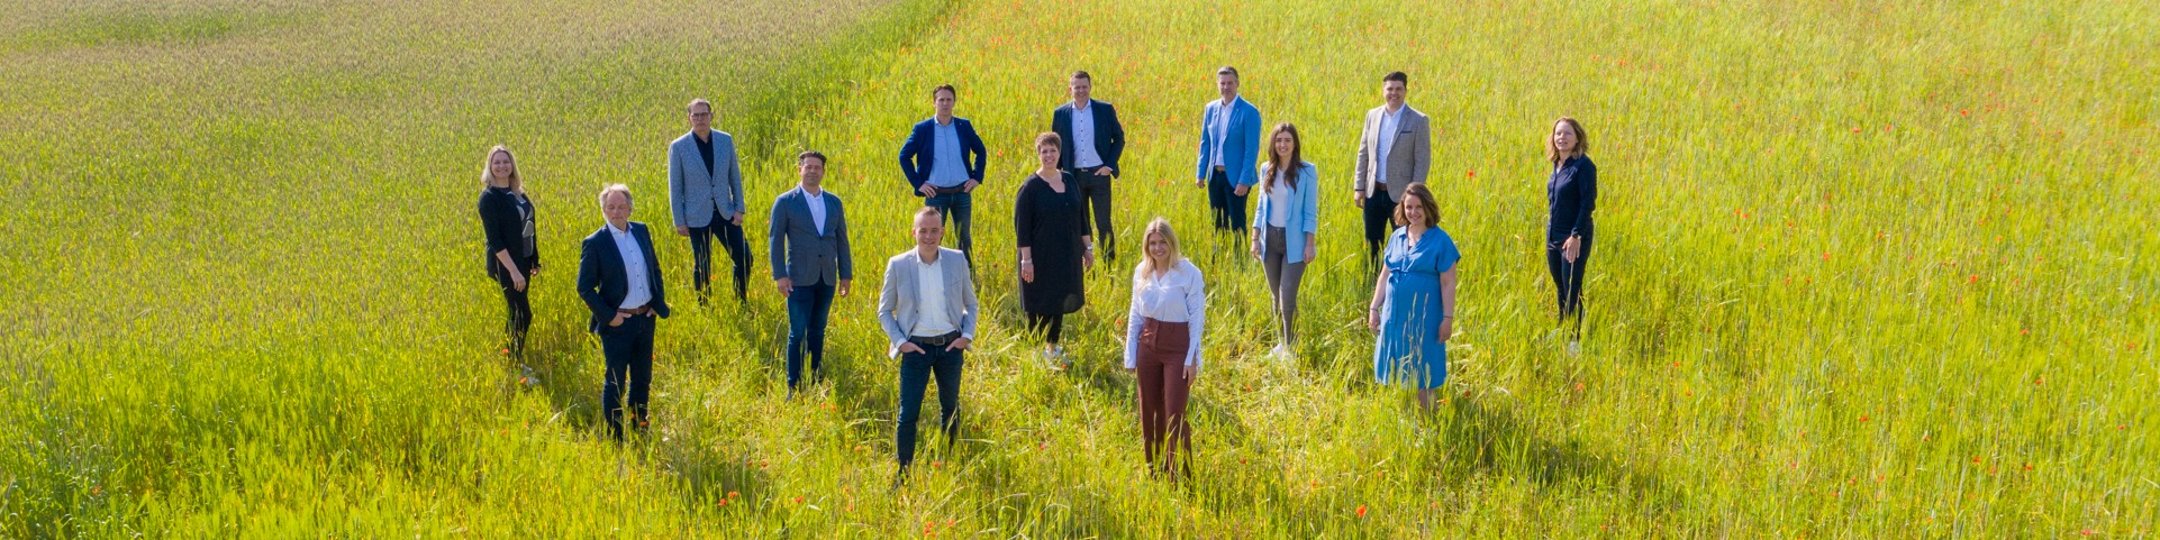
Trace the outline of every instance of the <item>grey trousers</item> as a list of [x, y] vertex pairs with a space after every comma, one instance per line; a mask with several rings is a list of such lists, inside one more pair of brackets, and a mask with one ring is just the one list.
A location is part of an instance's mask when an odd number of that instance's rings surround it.
[[1295, 343], [1294, 321], [1296, 317], [1299, 286], [1308, 261], [1289, 263], [1284, 262], [1289, 258], [1286, 252], [1286, 229], [1269, 225], [1262, 225], [1265, 229], [1266, 246], [1262, 258], [1268, 289], [1274, 301], [1274, 308], [1280, 320], [1280, 329], [1283, 345]]

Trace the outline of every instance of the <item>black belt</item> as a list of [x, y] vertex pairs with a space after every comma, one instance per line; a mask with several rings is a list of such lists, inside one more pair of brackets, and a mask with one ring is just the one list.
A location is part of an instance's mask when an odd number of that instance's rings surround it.
[[645, 315], [652, 312], [649, 304], [633, 308], [616, 310], [618, 314], [627, 317]]
[[910, 336], [909, 341], [921, 346], [928, 347], [944, 347], [956, 340], [962, 338], [962, 332], [955, 331], [943, 335], [930, 337], [916, 336]]

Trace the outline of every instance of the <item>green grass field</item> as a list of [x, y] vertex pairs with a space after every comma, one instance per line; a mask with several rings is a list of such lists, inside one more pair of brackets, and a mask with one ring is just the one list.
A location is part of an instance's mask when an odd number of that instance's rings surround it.
[[[1085, 537], [2154, 537], [2160, 517], [2160, 270], [2151, 223], [2160, 204], [2160, 7], [2145, 2], [1469, 2], [1456, 4], [929, 1], [681, 6], [665, 2], [56, 2], [0, 5], [0, 280], [14, 305], [0, 339], [0, 536]], [[770, 199], [793, 184], [791, 154], [811, 147], [832, 155], [827, 185], [849, 202], [859, 281], [836, 306], [828, 385], [787, 402], [779, 356], [786, 325], [780, 297], [759, 277], [747, 306], [690, 302], [687, 241], [658, 238], [677, 314], [660, 324], [652, 438], [620, 448], [600, 437], [600, 354], [572, 289], [578, 240], [602, 222], [591, 195], [604, 183], [627, 182], [640, 196], [636, 219], [666, 230], [664, 144], [685, 130], [681, 105], [695, 95], [715, 100], [718, 126], [745, 144], [752, 231], [762, 231]], [[1047, 371], [1019, 329], [1010, 204], [1072, 69], [1094, 72], [1096, 97], [1119, 105], [1131, 138], [1116, 210], [1121, 246], [1132, 247], [1149, 216], [1169, 216], [1212, 285], [1208, 367], [1194, 388], [1195, 480], [1171, 485], [1144, 473], [1131, 382], [1116, 363], [1130, 267], [1091, 273], [1088, 308], [1067, 322], [1077, 370]], [[881, 259], [906, 248], [910, 198], [893, 158], [909, 124], [930, 114], [929, 88], [949, 81], [991, 147], [990, 178], [976, 212], [985, 329], [966, 369], [966, 437], [949, 453], [930, 431], [911, 485], [889, 492], [896, 376], [873, 315]], [[1432, 116], [1440, 223], [1463, 247], [1461, 310], [1444, 407], [1424, 415], [1407, 391], [1375, 386], [1362, 310], [1369, 291], [1349, 188], [1357, 128], [1386, 71], [1410, 72], [1410, 104]], [[1260, 271], [1236, 238], [1208, 234], [1204, 192], [1190, 184], [1201, 107], [1218, 65], [1235, 65], [1267, 123], [1297, 122], [1324, 182], [1320, 259], [1307, 274], [1298, 360], [1277, 361]], [[1559, 115], [1581, 118], [1603, 177], [1586, 341], [1575, 357], [1556, 338], [1542, 256], [1544, 133]], [[544, 272], [535, 282], [531, 388], [499, 351], [502, 303], [478, 264], [477, 171], [494, 143], [514, 148], [538, 210]], [[770, 272], [757, 239], [754, 278]]]

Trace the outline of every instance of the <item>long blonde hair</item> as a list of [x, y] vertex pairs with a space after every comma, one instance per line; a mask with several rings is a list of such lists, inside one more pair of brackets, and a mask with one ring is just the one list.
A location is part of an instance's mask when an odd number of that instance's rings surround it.
[[[1137, 268], [1139, 275], [1137, 279], [1143, 283], [1150, 282], [1160, 273], [1166, 273], [1182, 260], [1178, 240], [1169, 223], [1165, 218], [1157, 216], [1148, 223], [1144, 230], [1141, 247], [1143, 256]], [[1164, 266], [1158, 266], [1153, 256], [1147, 252], [1147, 243], [1159, 234], [1167, 245], [1168, 251], [1165, 258]]]
[[504, 145], [497, 144], [488, 151], [483, 161], [483, 167], [481, 177], [483, 188], [492, 187], [494, 178], [491, 165], [492, 159], [495, 154], [500, 153], [508, 157], [511, 164], [511, 171], [509, 177], [509, 188], [514, 192], [523, 194], [521, 173], [519, 172], [515, 155]]

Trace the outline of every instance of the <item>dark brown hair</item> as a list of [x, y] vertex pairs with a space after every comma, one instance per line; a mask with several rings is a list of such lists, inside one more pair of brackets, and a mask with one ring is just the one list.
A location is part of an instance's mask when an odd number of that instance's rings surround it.
[[[1421, 206], [1425, 215], [1425, 226], [1430, 227], [1437, 226], [1437, 211], [1435, 198], [1424, 182], [1416, 182], [1407, 186], [1404, 193], [1407, 198], [1416, 198]], [[1410, 226], [1405, 211], [1407, 204], [1398, 204], [1393, 215], [1392, 219], [1396, 225], [1405, 227]]]
[[[1262, 180], [1262, 193], [1270, 192], [1278, 177], [1285, 178], [1290, 188], [1295, 189], [1297, 180], [1302, 168], [1302, 143], [1300, 134], [1291, 122], [1284, 122], [1278, 124], [1267, 137], [1267, 159], [1270, 169], [1268, 177]], [[1273, 145], [1276, 137], [1285, 132], [1291, 137], [1292, 147], [1287, 163], [1274, 151]]]

